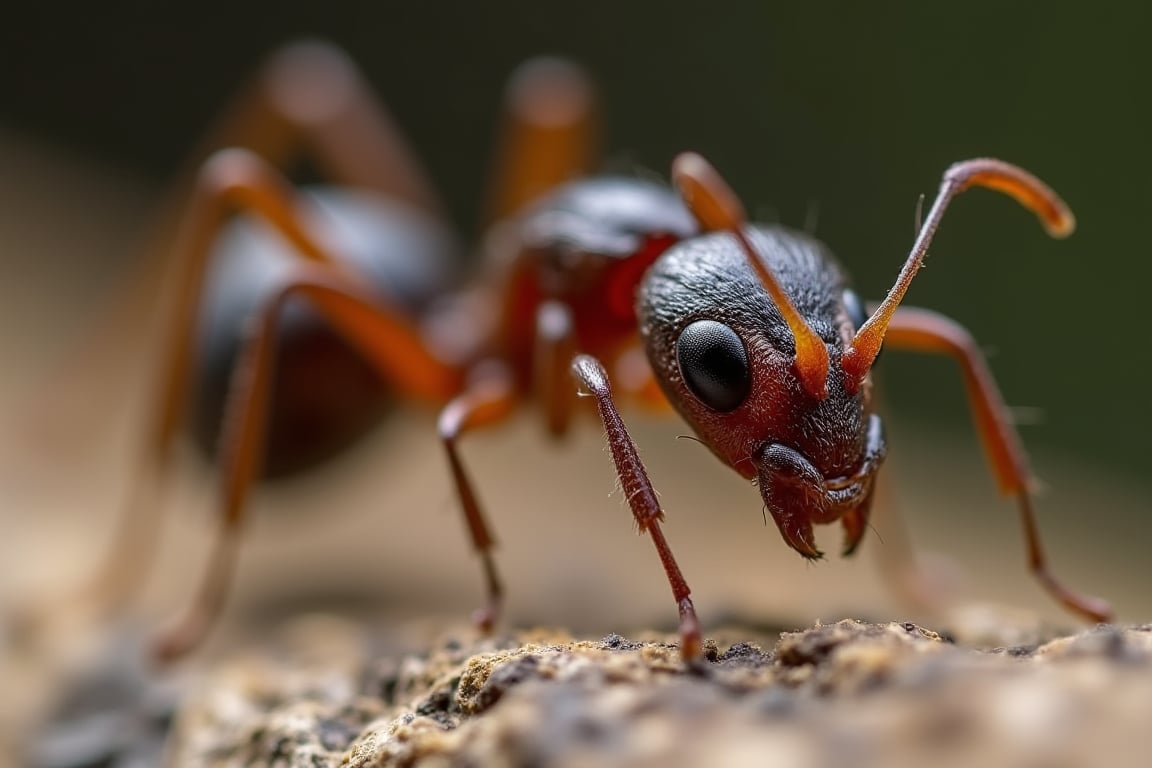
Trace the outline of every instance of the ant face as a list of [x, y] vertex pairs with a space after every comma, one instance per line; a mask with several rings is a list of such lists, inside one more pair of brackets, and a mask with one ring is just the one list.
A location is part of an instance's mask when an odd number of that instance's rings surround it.
[[[787, 542], [805, 557], [818, 557], [811, 525], [866, 517], [874, 476], [884, 452], [880, 420], [870, 413], [870, 380], [850, 389], [838, 363], [864, 317], [857, 297], [846, 287], [844, 274], [826, 247], [806, 235], [777, 227], [755, 229], [750, 238], [799, 311], [828, 350], [831, 363], [825, 398], [812, 397], [796, 375], [794, 338], [777, 307], [747, 263], [747, 257], [729, 234], [712, 234], [674, 246], [655, 263], [644, 280], [638, 299], [640, 328], [650, 360], [668, 399], [714, 453], [744, 476], [757, 480], [765, 504]], [[849, 532], [848, 550], [860, 541], [853, 527]]]

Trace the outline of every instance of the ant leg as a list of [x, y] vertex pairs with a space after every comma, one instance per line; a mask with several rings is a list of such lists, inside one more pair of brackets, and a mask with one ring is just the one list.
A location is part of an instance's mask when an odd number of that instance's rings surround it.
[[536, 316], [536, 347], [534, 356], [535, 366], [533, 388], [535, 393], [544, 407], [547, 430], [552, 437], [559, 438], [567, 434], [575, 400], [570, 381], [570, 365], [577, 352], [574, 320], [570, 308], [559, 301], [551, 300], [542, 303], [538, 308]]
[[594, 86], [585, 71], [565, 59], [542, 57], [526, 61], [512, 75], [505, 90], [503, 125], [485, 212], [487, 224], [502, 220], [520, 211], [530, 202], [564, 182], [590, 173], [598, 153], [599, 133]]
[[[144, 505], [139, 495], [164, 469], [175, 436], [183, 420], [188, 394], [194, 330], [207, 262], [220, 226], [234, 210], [241, 210], [265, 219], [294, 246], [299, 257], [339, 273], [332, 259], [301, 223], [294, 195], [287, 182], [258, 157], [244, 150], [228, 150], [215, 154], [202, 168], [177, 243], [177, 305], [168, 328], [160, 384], [156, 392], [151, 425], [144, 441], [141, 471], [129, 503], [124, 506], [115, 543], [96, 583], [106, 602], [120, 602], [130, 588], [139, 583], [154, 545], [155, 523], [153, 511]], [[405, 353], [415, 362], [409, 366], [398, 366], [394, 379], [399, 383], [416, 381], [408, 389], [423, 392], [432, 399], [449, 397], [452, 388], [443, 386], [443, 364], [418, 353], [415, 330], [406, 329]]]
[[260, 155], [276, 167], [283, 168], [296, 159], [302, 148], [313, 158], [324, 175], [341, 184], [372, 190], [386, 197], [403, 200], [438, 217], [443, 208], [427, 176], [388, 110], [380, 103], [349, 56], [340, 47], [317, 41], [291, 43], [272, 54], [249, 84], [236, 97], [208, 135], [195, 159], [202, 158], [223, 147], [247, 148]]
[[[162, 288], [175, 256], [171, 246], [206, 159], [223, 148], [249, 149], [275, 167], [284, 169], [302, 154], [312, 157], [323, 174], [337, 183], [372, 190], [389, 198], [402, 200], [442, 221], [445, 209], [412, 149], [386, 108], [379, 102], [348, 55], [338, 47], [320, 42], [300, 42], [288, 45], [271, 55], [215, 122], [162, 198], [139, 247], [141, 252], [124, 284], [117, 288], [94, 322], [95, 329], [83, 335], [53, 381], [74, 382], [75, 373], [120, 368], [106, 363], [123, 350], [122, 336], [149, 325], [149, 320], [163, 296]], [[65, 398], [53, 388], [36, 410], [46, 412], [47, 422]]]
[[[268, 58], [262, 68], [232, 100], [164, 194], [140, 245], [141, 254], [124, 285], [118, 288], [94, 322], [96, 329], [80, 338], [77, 351], [69, 355], [56, 381], [69, 382], [76, 378], [72, 371], [99, 371], [106, 363], [122, 350], [121, 335], [148, 326], [170, 268], [174, 255], [171, 245], [207, 157], [225, 148], [248, 149], [281, 170], [304, 153], [314, 158], [320, 172], [338, 183], [371, 190], [387, 197], [402, 200], [442, 220], [444, 208], [427, 175], [387, 109], [377, 100], [349, 56], [336, 46], [320, 42], [300, 42], [283, 47]], [[44, 397], [55, 411], [63, 397]]]
[[924, 309], [900, 308], [893, 314], [884, 343], [892, 348], [949, 354], [960, 364], [976, 423], [1001, 491], [1017, 498], [1023, 527], [1030, 570], [1053, 597], [1071, 611], [1094, 621], [1108, 621], [1113, 614], [1108, 603], [1098, 598], [1079, 594], [1061, 583], [1049, 569], [1031, 502], [1031, 478], [1026, 456], [1018, 435], [1010, 420], [1000, 392], [975, 341], [963, 327], [942, 315]]
[[438, 421], [439, 434], [447, 455], [453, 479], [473, 546], [481, 560], [485, 579], [486, 605], [473, 614], [474, 623], [484, 632], [490, 632], [500, 617], [504, 593], [492, 552], [495, 542], [474, 489], [474, 485], [463, 464], [458, 449], [458, 442], [463, 433], [503, 419], [516, 405], [517, 395], [511, 374], [502, 364], [494, 362], [490, 365], [481, 365], [463, 393], [454, 398], [442, 409]]
[[[323, 173], [338, 183], [373, 190], [386, 197], [403, 200], [441, 218], [443, 206], [394, 119], [374, 95], [348, 54], [334, 45], [313, 41], [290, 44], [272, 55], [248, 87], [239, 94], [204, 143], [200, 158], [222, 147], [250, 148], [278, 167], [286, 167], [303, 147], [314, 158]], [[571, 178], [589, 172], [595, 147], [594, 90], [588, 77], [573, 64], [560, 59], [539, 58], [520, 66], [510, 79], [505, 95], [503, 136], [492, 183], [493, 219], [511, 215], [536, 196]]]
[[327, 264], [302, 263], [296, 266], [260, 311], [253, 334], [245, 344], [233, 376], [225, 416], [221, 455], [223, 490], [219, 530], [208, 569], [190, 608], [177, 622], [158, 636], [154, 649], [156, 659], [167, 662], [180, 657], [196, 646], [210, 629], [222, 607], [230, 581], [246, 507], [247, 497], [260, 469], [280, 318], [287, 304], [294, 299], [305, 299], [326, 323], [352, 343], [377, 369], [380, 375], [395, 383], [403, 394], [418, 399], [442, 402], [460, 387], [459, 373], [433, 358], [404, 316], [383, 304], [352, 279]]
[[156, 539], [158, 519], [151, 507], [184, 413], [188, 394], [194, 330], [210, 248], [222, 223], [234, 208], [246, 209], [272, 222], [307, 256], [322, 262], [330, 261], [297, 221], [292, 194], [286, 183], [257, 157], [243, 150], [229, 150], [216, 155], [202, 166], [177, 241], [177, 303], [163, 349], [164, 359], [137, 478], [132, 482], [128, 501], [122, 508], [113, 545], [85, 597], [94, 598], [104, 610], [122, 602], [147, 570]]
[[687, 661], [698, 660], [702, 651], [700, 625], [690, 595], [691, 591], [682, 574], [660, 526], [664, 514], [633, 441], [613, 402], [610, 384], [606, 373], [599, 361], [589, 355], [578, 355], [572, 363], [572, 373], [582, 387], [596, 399], [599, 414], [605, 428], [608, 443], [622, 488], [637, 523], [640, 533], [649, 533], [667, 576], [680, 616], [681, 655]]
[[[492, 554], [495, 542], [473, 486], [459, 454], [458, 441], [463, 432], [500, 420], [516, 405], [516, 393], [511, 375], [504, 366], [494, 363], [490, 368], [483, 368], [467, 389], [444, 408], [439, 419], [439, 429], [473, 546], [482, 561], [486, 586], [486, 606], [474, 613], [474, 623], [484, 632], [492, 631], [501, 614], [504, 592]], [[546, 301], [537, 309], [534, 387], [544, 406], [548, 431], [554, 438], [566, 434], [570, 421], [573, 399], [570, 387], [565, 386], [568, 367], [576, 348], [573, 319], [569, 308], [557, 301]]]

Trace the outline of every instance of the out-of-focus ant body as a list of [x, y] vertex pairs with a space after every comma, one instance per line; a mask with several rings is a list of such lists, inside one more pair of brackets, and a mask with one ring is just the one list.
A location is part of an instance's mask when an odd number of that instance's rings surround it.
[[[841, 522], [847, 555], [856, 549], [867, 527], [875, 478], [886, 452], [883, 428], [872, 407], [870, 368], [882, 345], [949, 354], [960, 363], [984, 444], [1003, 491], [1018, 497], [1032, 570], [1064, 606], [1096, 620], [1108, 616], [1108, 605], [1063, 588], [1048, 571], [1031, 510], [1026, 457], [977, 345], [959, 325], [925, 310], [897, 309], [951, 198], [972, 185], [1006, 191], [1038, 214], [1053, 236], [1071, 232], [1072, 214], [1046, 185], [1013, 165], [987, 159], [952, 166], [894, 288], [869, 318], [826, 246], [811, 237], [777, 226], [749, 226], [734, 195], [700, 157], [678, 157], [672, 173], [680, 194], [658, 183], [624, 178], [590, 178], [592, 104], [589, 86], [576, 69], [556, 62], [534, 64], [517, 74], [509, 91], [510, 123], [492, 209], [486, 271], [466, 291], [449, 295], [439, 287], [446, 242], [434, 197], [383, 111], [372, 105], [346, 59], [331, 50], [308, 45], [281, 54], [215, 143], [258, 150], [226, 149], [211, 155], [197, 176], [176, 247], [179, 295], [141, 488], [156, 482], [182, 421], [194, 366], [196, 327], [205, 328], [209, 360], [200, 376], [202, 436], [219, 440], [223, 488], [219, 535], [195, 603], [158, 642], [158, 656], [171, 659], [191, 649], [207, 631], [226, 594], [250, 489], [262, 470], [289, 471], [311, 463], [348, 441], [379, 408], [373, 377], [386, 382], [394, 397], [439, 406], [438, 428], [473, 545], [482, 561], [488, 601], [477, 620], [488, 627], [498, 618], [503, 591], [492, 556], [493, 538], [459, 451], [460, 436], [500, 421], [525, 402], [535, 402], [553, 436], [567, 432], [579, 388], [594, 398], [627, 500], [641, 531], [651, 535], [678, 605], [684, 657], [700, 655], [700, 630], [688, 588], [660, 525], [665, 516], [619, 413], [608, 370], [619, 395], [651, 402], [665, 397], [720, 459], [756, 484], [786, 543], [806, 558], [819, 558], [812, 525]], [[344, 186], [305, 200], [272, 169], [301, 145], [311, 148], [320, 168]], [[136, 502], [130, 509], [104, 585], [131, 583], [152, 512]], [[239, 235], [221, 240], [222, 225], [236, 211], [274, 231], [283, 258], [268, 270]], [[317, 396], [323, 440], [276, 439], [290, 434], [294, 407]], [[392, 252], [400, 267], [376, 268], [357, 258], [349, 244]], [[209, 303], [218, 307], [203, 321], [206, 269], [214, 252], [219, 272]], [[638, 339], [650, 365], [640, 377], [633, 363]], [[231, 285], [238, 296], [229, 304], [220, 288]]]

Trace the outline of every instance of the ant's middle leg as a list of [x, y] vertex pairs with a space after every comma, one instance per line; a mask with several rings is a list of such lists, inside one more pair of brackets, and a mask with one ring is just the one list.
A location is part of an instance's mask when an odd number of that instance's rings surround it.
[[[481, 560], [485, 579], [486, 605], [474, 613], [474, 623], [483, 631], [491, 631], [500, 618], [505, 591], [493, 558], [495, 541], [468, 473], [460, 456], [458, 442], [463, 433], [503, 420], [517, 404], [519, 397], [512, 374], [504, 364], [492, 361], [477, 366], [466, 389], [442, 410], [439, 421], [439, 430], [472, 544]], [[577, 348], [571, 310], [559, 301], [545, 301], [536, 309], [533, 389], [543, 409], [549, 434], [558, 438], [567, 433], [575, 396], [569, 383], [568, 368]]]
[[439, 434], [447, 456], [450, 469], [472, 544], [481, 560], [485, 581], [486, 605], [474, 613], [474, 622], [482, 631], [489, 632], [498, 621], [501, 613], [504, 591], [493, 557], [494, 538], [459, 452], [458, 441], [464, 433], [504, 419], [516, 405], [517, 394], [511, 374], [503, 364], [494, 361], [476, 367], [464, 391], [449, 402], [441, 411], [438, 421]]

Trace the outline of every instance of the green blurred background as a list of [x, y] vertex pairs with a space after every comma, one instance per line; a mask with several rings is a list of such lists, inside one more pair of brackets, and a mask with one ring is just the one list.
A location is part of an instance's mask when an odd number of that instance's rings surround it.
[[[465, 231], [477, 220], [503, 79], [517, 62], [537, 53], [567, 54], [586, 64], [603, 90], [610, 163], [666, 171], [671, 156], [689, 147], [710, 156], [759, 215], [800, 227], [813, 206], [819, 208], [818, 231], [848, 265], [865, 295], [878, 298], [887, 289], [910, 243], [917, 195], [934, 192], [940, 172], [953, 160], [985, 154], [1009, 159], [1037, 172], [1065, 196], [1079, 217], [1080, 229], [1070, 242], [1050, 242], [1032, 219], [1007, 201], [981, 192], [956, 204], [908, 301], [945, 312], [965, 323], [993, 354], [992, 364], [1010, 403], [1044, 409], [1042, 424], [1025, 430], [1027, 442], [1055, 444], [1098, 464], [1146, 474], [1150, 464], [1145, 440], [1152, 421], [1144, 393], [1149, 260], [1143, 256], [1152, 167], [1146, 99], [1152, 10], [1134, 3], [744, 3], [507, 2], [438, 2], [182, 4], [161, 10], [144, 3], [104, 3], [98, 8], [23, 7], [23, 20], [0, 28], [0, 122], [158, 182], [170, 178], [210, 119], [245, 75], [278, 43], [301, 36], [325, 36], [348, 49], [407, 130]], [[951, 365], [889, 358], [891, 399], [904, 414], [933, 413], [956, 424], [965, 417], [963, 399]]]

